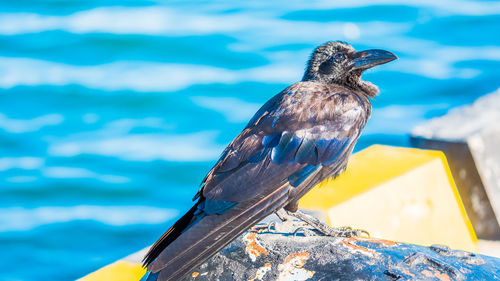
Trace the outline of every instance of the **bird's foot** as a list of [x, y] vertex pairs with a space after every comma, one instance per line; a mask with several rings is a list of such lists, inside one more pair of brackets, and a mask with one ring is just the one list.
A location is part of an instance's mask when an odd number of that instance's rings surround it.
[[288, 214], [295, 217], [311, 226], [319, 232], [324, 235], [336, 237], [341, 237], [366, 236], [370, 236], [368, 232], [364, 230], [357, 229], [353, 229], [349, 227], [333, 228], [323, 223], [316, 218], [306, 214], [299, 210], [293, 213], [287, 212]]
[[[297, 222], [293, 217], [288, 214], [288, 212], [283, 209], [280, 209], [275, 213], [279, 219], [280, 221], [277, 222], [275, 221], [268, 224], [268, 230], [269, 232], [278, 233], [293, 233], [295, 230], [296, 234], [301, 232], [297, 227]], [[305, 235], [305, 229], [302, 233]], [[301, 226], [304, 224], [300, 224]], [[296, 235], [294, 232], [294, 236]]]
[[329, 228], [332, 230], [328, 233], [326, 233], [322, 232], [322, 234], [335, 237], [347, 237], [345, 238], [364, 236], [369, 237], [370, 235], [368, 231], [360, 229], [353, 229], [350, 227], [339, 227], [337, 228]]
[[279, 210], [275, 212], [275, 213], [279, 219], [283, 222], [291, 221], [291, 218], [287, 211], [286, 211], [283, 209], [279, 209]]

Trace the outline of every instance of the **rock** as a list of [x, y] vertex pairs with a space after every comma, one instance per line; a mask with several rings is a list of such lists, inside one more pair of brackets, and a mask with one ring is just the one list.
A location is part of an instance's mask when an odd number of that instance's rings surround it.
[[417, 127], [412, 132], [411, 143], [416, 147], [441, 150], [445, 153], [465, 207], [478, 237], [485, 239], [500, 239], [500, 148], [500, 99], [500, 90], [494, 93], [483, 97], [479, 99], [471, 105], [453, 109], [445, 116], [433, 119], [428, 122]]
[[[436, 246], [426, 247], [373, 238], [363, 237], [340, 238], [320, 235], [301, 222], [277, 224], [277, 231], [265, 224], [257, 225], [234, 241], [228, 246], [197, 268], [183, 280], [210, 281], [243, 280], [348, 280], [500, 280], [500, 259], [461, 251], [454, 251], [445, 246]], [[293, 233], [300, 227], [301, 231], [295, 237]]]

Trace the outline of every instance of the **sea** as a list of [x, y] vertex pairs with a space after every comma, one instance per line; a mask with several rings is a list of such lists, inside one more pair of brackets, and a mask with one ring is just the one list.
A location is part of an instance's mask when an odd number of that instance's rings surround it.
[[500, 1], [441, 0], [405, 1], [395, 0], [265, 1], [27, 0], [0, 0], [0, 280], [74, 280], [153, 243], [192, 204], [191, 199], [203, 178], [228, 143], [239, 133], [260, 105], [289, 85], [301, 79], [306, 61], [314, 47], [327, 41], [342, 40], [350, 43], [358, 50], [375, 48], [393, 51], [400, 60], [368, 70], [363, 77], [379, 86], [380, 94], [373, 102], [373, 114], [356, 147], [356, 152], [373, 144], [409, 146], [409, 135], [413, 127], [431, 118], [443, 115], [452, 108], [470, 103], [500, 87]]

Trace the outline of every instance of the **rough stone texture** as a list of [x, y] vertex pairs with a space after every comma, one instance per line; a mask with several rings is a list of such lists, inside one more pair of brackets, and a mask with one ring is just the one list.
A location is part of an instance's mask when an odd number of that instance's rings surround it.
[[[265, 224], [260, 224], [254, 227], [196, 269], [185, 280], [210, 281], [221, 280], [358, 280], [500, 280], [500, 259], [459, 251], [451, 250], [445, 246], [436, 246], [426, 247], [392, 242], [392, 241], [364, 237], [346, 238], [337, 238], [320, 235], [300, 222], [280, 224], [270, 228]], [[299, 227], [305, 227], [305, 235], [301, 232], [294, 236], [294, 231]]]
[[444, 116], [430, 121], [415, 128], [412, 132], [411, 143], [417, 147], [441, 150], [446, 154], [450, 167], [468, 214], [478, 237], [486, 239], [500, 239], [500, 148], [500, 98], [500, 90], [494, 93], [478, 99], [474, 104], [454, 109]]

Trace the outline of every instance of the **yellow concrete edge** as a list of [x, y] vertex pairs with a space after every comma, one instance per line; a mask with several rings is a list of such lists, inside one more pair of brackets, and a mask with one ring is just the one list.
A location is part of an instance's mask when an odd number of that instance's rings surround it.
[[471, 237], [474, 243], [477, 244], [478, 240], [474, 230], [471, 222], [466, 212], [465, 207], [463, 203], [451, 172], [450, 168], [448, 164], [447, 159], [444, 153], [440, 151], [434, 151], [439, 157], [441, 160], [446, 171], [447, 175], [451, 185], [453, 186], [453, 192], [461, 213], [463, 217], [468, 230]]
[[[332, 179], [326, 180], [319, 184], [301, 199], [299, 206], [302, 208], [318, 212], [322, 214], [330, 225], [332, 225], [331, 217], [327, 214], [327, 210], [335, 206], [367, 192], [374, 187], [378, 186], [432, 161], [439, 161], [443, 168], [456, 203], [458, 214], [462, 219], [465, 228], [464, 230], [469, 234], [470, 240], [473, 244], [477, 245], [477, 238], [467, 214], [454, 180], [445, 155], [440, 151], [378, 145], [373, 145], [353, 155], [348, 165], [346, 172], [334, 180]], [[385, 158], [381, 159], [382, 154]]]
[[119, 260], [96, 271], [78, 280], [79, 281], [139, 281], [146, 272], [146, 269], [140, 264], [127, 261]]
[[[354, 154], [349, 161], [346, 171], [336, 179], [326, 179], [315, 187], [300, 200], [300, 207], [311, 210], [323, 210], [352, 198], [369, 190], [374, 186], [381, 184], [389, 180], [438, 157], [435, 151], [427, 151], [423, 154], [421, 149], [380, 145], [373, 145], [365, 149]], [[380, 150], [390, 158], [405, 158], [405, 161], [392, 161], [380, 163]], [[376, 164], [380, 164], [379, 173], [372, 172]], [[338, 188], [325, 188], [333, 184]], [[348, 188], [340, 186], [349, 184]], [[370, 177], [364, 177], [365, 174], [370, 174]], [[355, 170], [351, 169], [355, 166]], [[335, 192], [340, 190], [343, 192]]]

